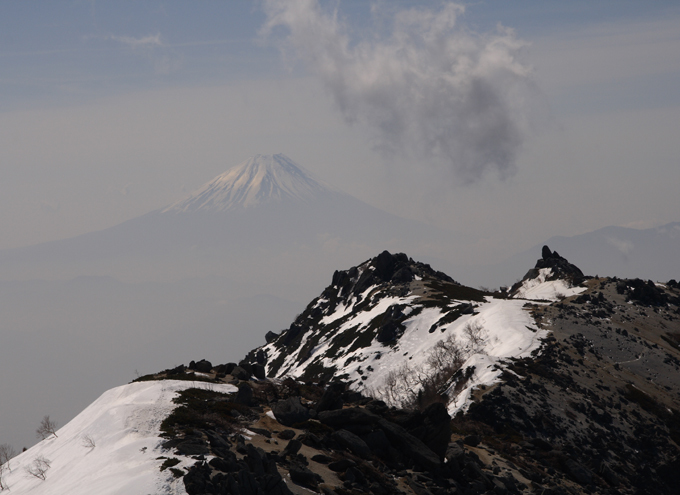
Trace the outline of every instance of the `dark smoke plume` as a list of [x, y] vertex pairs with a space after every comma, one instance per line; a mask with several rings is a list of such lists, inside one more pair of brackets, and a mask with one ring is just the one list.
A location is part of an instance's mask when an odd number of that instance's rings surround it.
[[514, 174], [516, 159], [528, 128], [530, 103], [533, 91], [530, 69], [520, 60], [520, 53], [525, 44], [516, 37], [513, 31], [499, 26], [493, 34], [473, 33], [459, 22], [465, 7], [450, 3], [435, 11], [421, 8], [404, 10], [392, 14], [390, 34], [380, 37], [372, 36], [358, 42], [351, 42], [347, 27], [338, 17], [337, 12], [326, 12], [316, 0], [266, 0], [264, 6], [268, 19], [261, 32], [270, 39], [283, 32], [283, 47], [305, 63], [309, 70], [319, 78], [330, 93], [348, 123], [360, 122], [370, 127], [376, 147], [389, 155], [406, 153], [415, 159], [444, 164], [463, 182], [476, 182], [488, 171], [495, 171], [503, 178]]

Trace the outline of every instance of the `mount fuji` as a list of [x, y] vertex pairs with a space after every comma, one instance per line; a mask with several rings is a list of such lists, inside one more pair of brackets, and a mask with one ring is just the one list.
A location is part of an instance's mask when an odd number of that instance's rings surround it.
[[191, 195], [165, 208], [162, 212], [225, 211], [256, 207], [270, 202], [287, 201], [311, 201], [330, 192], [329, 188], [313, 178], [283, 154], [274, 155], [256, 155], [207, 183]]
[[[172, 204], [105, 230], [32, 246], [0, 251], [0, 280], [65, 279], [85, 275], [106, 275], [127, 281], [172, 280], [218, 274], [232, 277], [246, 272], [252, 275], [260, 267], [268, 267], [267, 279], [271, 279], [279, 260], [290, 266], [303, 263], [306, 270], [317, 267], [322, 274], [340, 263], [355, 262], [381, 249], [408, 250], [431, 262], [447, 251], [453, 234], [412, 220], [408, 220], [378, 209], [317, 180], [283, 154], [254, 156], [210, 181], [188, 196]], [[286, 270], [285, 277], [289, 283], [292, 272]]]

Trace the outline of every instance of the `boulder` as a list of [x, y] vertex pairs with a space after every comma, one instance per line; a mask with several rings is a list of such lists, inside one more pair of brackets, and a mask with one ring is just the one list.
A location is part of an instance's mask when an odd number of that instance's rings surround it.
[[364, 458], [370, 457], [371, 451], [367, 444], [361, 438], [347, 430], [341, 429], [332, 433], [332, 438], [340, 445], [359, 457]]
[[245, 383], [241, 383], [238, 387], [238, 391], [235, 400], [236, 403], [245, 405], [249, 406], [253, 400], [253, 390], [249, 385]]
[[345, 384], [340, 382], [334, 382], [327, 387], [315, 408], [318, 414], [324, 411], [337, 410], [343, 408], [343, 402], [342, 395], [345, 390]]
[[[233, 455], [230, 450], [231, 446], [231, 443], [223, 438], [220, 434], [214, 431], [206, 431], [209, 443], [212, 450], [215, 454], [225, 458], [228, 456]], [[235, 456], [234, 461], [235, 463]]]
[[237, 365], [236, 363], [228, 363], [220, 365], [219, 365], [215, 367], [216, 372], [219, 373], [230, 374]]
[[194, 368], [196, 372], [197, 371], [203, 373], [210, 373], [212, 369], [212, 365], [211, 362], [204, 359], [202, 359], [202, 360], [196, 363]]
[[289, 440], [295, 437], [296, 434], [295, 431], [289, 429], [285, 429], [277, 434], [277, 438], [285, 440]]
[[453, 442], [448, 445], [445, 455], [447, 462], [455, 461], [461, 465], [464, 463], [465, 452], [463, 447], [457, 442]]
[[329, 469], [334, 472], [345, 472], [349, 468], [356, 465], [356, 463], [350, 459], [346, 458], [337, 461], [331, 462], [328, 466]]
[[266, 372], [265, 367], [261, 364], [253, 364], [252, 366], [253, 374], [257, 379], [264, 380], [266, 377]]
[[437, 402], [427, 407], [422, 414], [422, 424], [410, 430], [411, 433], [420, 439], [438, 455], [440, 459], [444, 458], [451, 435], [450, 417], [443, 403]]
[[239, 366], [244, 369], [251, 375], [253, 375], [253, 371], [252, 364], [245, 360], [243, 360], [239, 362], [238, 366]]
[[392, 445], [398, 450], [424, 468], [430, 470], [437, 470], [441, 464], [439, 457], [426, 445], [421, 440], [407, 432], [404, 428], [381, 418], [377, 424], [385, 434]]
[[298, 423], [302, 423], [310, 418], [309, 410], [301, 404], [300, 397], [294, 396], [274, 403], [271, 407], [277, 421], [283, 425], [288, 426], [292, 426]]
[[381, 418], [367, 410], [359, 407], [355, 407], [353, 408], [349, 408], [320, 412], [318, 415], [318, 420], [322, 423], [335, 428], [341, 428], [348, 424], [356, 425], [359, 424], [377, 424]]
[[231, 371], [231, 375], [238, 379], [239, 380], [248, 380], [251, 378], [251, 374], [247, 372], [244, 368], [240, 366], [237, 366]]
[[302, 466], [292, 466], [289, 470], [291, 480], [296, 484], [309, 488], [316, 489], [318, 483], [323, 482], [323, 480], [318, 474], [314, 473], [306, 467]]
[[302, 444], [299, 440], [294, 439], [290, 440], [284, 449], [281, 454], [282, 457], [293, 456], [297, 454], [301, 448]]

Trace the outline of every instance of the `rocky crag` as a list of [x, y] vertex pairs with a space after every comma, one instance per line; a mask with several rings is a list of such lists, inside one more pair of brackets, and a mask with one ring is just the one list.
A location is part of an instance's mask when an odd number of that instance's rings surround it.
[[[469, 408], [450, 416], [443, 400], [433, 400], [408, 409], [393, 407], [357, 391], [357, 380], [342, 380], [343, 369], [316, 376], [309, 370], [297, 377], [264, 378], [267, 371], [275, 373], [258, 348], [240, 363], [214, 366], [204, 360], [143, 379], [184, 378], [237, 384], [238, 394], [223, 394], [207, 391], [185, 391], [177, 398], [178, 408], [163, 423], [166, 440], [163, 464], [170, 466], [178, 456], [193, 456], [196, 464], [187, 471], [178, 471], [189, 494], [280, 494], [313, 492], [339, 495], [356, 493], [453, 494], [675, 494], [680, 481], [680, 286], [674, 281], [659, 285], [649, 281], [585, 277], [558, 255], [546, 249], [533, 274], [521, 282], [532, 290], [559, 281], [567, 288], [581, 282], [579, 289], [559, 294], [552, 300], [519, 300], [545, 337], [532, 354], [503, 360], [499, 378], [489, 385], [480, 383], [471, 390]], [[408, 297], [414, 281], [460, 287], [449, 278], [399, 255], [382, 255], [361, 268], [335, 273], [331, 287], [320, 298], [332, 306], [334, 297], [368, 295], [372, 286], [395, 297]], [[469, 303], [477, 313], [491, 294], [470, 290], [466, 303], [452, 297], [451, 309]], [[270, 343], [284, 342], [289, 331], [288, 347], [307, 329], [291, 329], [269, 337]], [[321, 306], [317, 301], [309, 306], [296, 322]], [[370, 328], [372, 339], [377, 340], [384, 327]], [[442, 395], [457, 391], [443, 386]], [[476, 304], [470, 294], [482, 296]]]

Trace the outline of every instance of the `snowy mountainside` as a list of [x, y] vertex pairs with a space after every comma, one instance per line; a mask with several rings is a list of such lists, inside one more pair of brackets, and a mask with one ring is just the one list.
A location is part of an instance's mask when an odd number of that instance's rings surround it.
[[438, 387], [447, 386], [451, 412], [467, 407], [472, 389], [482, 384], [491, 384], [499, 379], [505, 359], [526, 357], [539, 348], [547, 332], [539, 328], [525, 307], [527, 298], [510, 298], [507, 293], [490, 293], [463, 286], [425, 264], [416, 262], [401, 253], [393, 255], [386, 251], [378, 256], [346, 271], [335, 271], [332, 282], [296, 319], [287, 330], [278, 335], [271, 333], [267, 336], [268, 343], [250, 353], [246, 359], [265, 365], [269, 377], [291, 377], [303, 380], [346, 380], [354, 390], [370, 392], [396, 404], [403, 404], [422, 383], [421, 377], [437, 367], [437, 361], [456, 361], [459, 368], [456, 373], [446, 375]]
[[330, 192], [329, 188], [313, 178], [290, 159], [281, 153], [272, 155], [256, 155], [250, 158], [210, 181], [189, 196], [167, 207], [162, 212], [226, 211], [252, 207], [273, 201], [288, 199], [307, 201], [319, 195]]
[[[233, 385], [210, 384], [188, 381], [165, 380], [133, 383], [108, 390], [66, 425], [42, 441], [11, 460], [3, 473], [2, 482], [10, 493], [89, 495], [94, 493], [98, 495], [115, 494], [144, 495], [152, 493], [186, 494], [182, 478], [176, 479], [169, 470], [160, 471], [163, 460], [158, 458], [164, 455], [161, 445], [164, 440], [160, 436], [160, 424], [176, 406], [171, 402], [177, 392], [189, 388], [209, 387], [220, 392], [231, 393], [238, 391]], [[40, 467], [41, 459], [44, 479], [27, 472]], [[186, 457], [176, 468], [193, 465], [194, 461]]]

